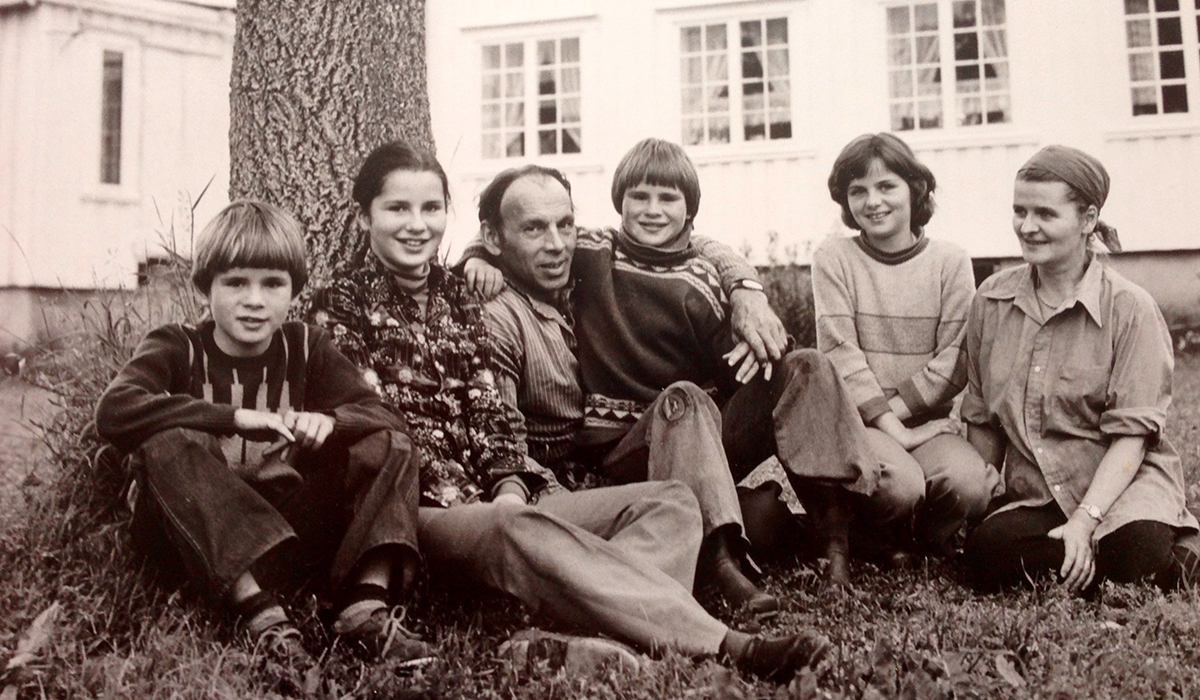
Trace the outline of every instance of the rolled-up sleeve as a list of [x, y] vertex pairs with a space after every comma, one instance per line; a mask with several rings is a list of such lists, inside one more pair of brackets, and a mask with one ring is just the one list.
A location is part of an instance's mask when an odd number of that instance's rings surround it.
[[1171, 400], [1171, 387], [1174, 361], [1172, 344], [1167, 326], [1158, 307], [1148, 295], [1125, 292], [1114, 297], [1114, 315], [1118, 327], [1114, 331], [1115, 345], [1112, 370], [1109, 381], [1107, 406], [1100, 418], [1100, 432], [1110, 436], [1139, 436], [1156, 437], [1162, 432]]
[[985, 425], [991, 423], [991, 417], [983, 397], [981, 364], [982, 340], [986, 299], [981, 296], [976, 296], [970, 305], [963, 344], [966, 357], [967, 375], [967, 385], [961, 406], [961, 416], [963, 421], [979, 425]]

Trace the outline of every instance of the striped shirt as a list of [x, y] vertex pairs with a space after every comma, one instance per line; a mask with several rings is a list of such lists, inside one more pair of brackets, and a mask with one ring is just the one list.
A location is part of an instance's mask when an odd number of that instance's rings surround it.
[[860, 236], [825, 240], [813, 257], [813, 282], [818, 346], [840, 373], [865, 422], [869, 424], [888, 411], [888, 399], [898, 395], [914, 418], [930, 418], [948, 414], [953, 399], [966, 385], [965, 363], [961, 348], [966, 319], [974, 292], [973, 274], [969, 256], [953, 244], [921, 237], [915, 245], [893, 256], [874, 249]]
[[576, 341], [570, 315], [515, 288], [510, 278], [508, 286], [485, 306], [485, 319], [495, 343], [496, 380], [501, 399], [513, 414], [511, 422], [519, 440], [524, 438], [529, 456], [541, 464], [549, 466], [562, 460], [572, 451], [583, 416], [583, 394], [579, 378], [579, 364], [575, 355]]

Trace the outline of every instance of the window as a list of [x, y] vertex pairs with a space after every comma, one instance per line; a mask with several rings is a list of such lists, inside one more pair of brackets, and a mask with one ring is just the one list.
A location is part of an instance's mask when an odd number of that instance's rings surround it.
[[946, 114], [952, 115], [951, 126], [962, 127], [1011, 122], [1011, 109], [1005, 7], [1004, 0], [942, 0], [930, 2], [913, 2], [890, 6], [886, 9], [890, 120], [893, 131], [941, 129], [947, 127]]
[[482, 157], [487, 158], [521, 157], [530, 154], [530, 145], [536, 143], [537, 155], [581, 153], [580, 68], [580, 41], [578, 37], [565, 38], [491, 44], [482, 46]]
[[120, 51], [103, 51], [101, 122], [101, 147], [100, 182], [107, 184], [121, 184], [121, 142], [122, 120], [123, 76], [124, 56]]
[[[744, 141], [788, 139], [792, 136], [790, 69], [787, 17], [687, 26], [681, 27], [681, 140], [686, 145], [739, 142]], [[730, 40], [731, 35], [736, 37], [736, 43]]]
[[[1129, 70], [1131, 90], [1132, 114], [1136, 116], [1164, 113], [1185, 113], [1189, 111], [1185, 64], [1185, 33], [1185, 22], [1190, 21], [1181, 9], [1180, 0], [1125, 0], [1126, 38], [1129, 55]], [[1200, 34], [1200, 0], [1191, 0], [1195, 11], [1194, 19]]]

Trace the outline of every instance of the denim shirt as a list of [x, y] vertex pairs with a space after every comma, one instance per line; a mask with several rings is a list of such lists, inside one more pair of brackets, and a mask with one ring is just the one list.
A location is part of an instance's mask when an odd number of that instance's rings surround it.
[[1002, 431], [1008, 442], [1003, 470], [1006, 489], [1000, 510], [1055, 502], [1068, 517], [1080, 503], [1113, 439], [1126, 435], [1146, 438], [1146, 455], [1131, 484], [1109, 509], [1093, 536], [1096, 540], [1135, 520], [1152, 520], [1176, 527], [1197, 528], [1196, 518], [1186, 509], [1184, 480], [1179, 457], [1163, 432], [1172, 395], [1173, 349], [1165, 321], [1151, 295], [1093, 258], [1073, 295], [1044, 316], [1035, 293], [1033, 268], [1027, 264], [999, 272], [983, 283], [972, 305], [967, 325], [968, 385], [962, 407], [963, 420]]

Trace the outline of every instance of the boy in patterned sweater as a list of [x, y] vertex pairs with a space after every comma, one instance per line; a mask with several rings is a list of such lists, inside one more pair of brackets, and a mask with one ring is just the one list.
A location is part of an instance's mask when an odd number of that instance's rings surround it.
[[396, 418], [321, 329], [285, 320], [290, 304], [308, 279], [301, 226], [291, 214], [266, 203], [243, 201], [231, 204], [206, 227], [196, 248], [192, 279], [207, 300], [212, 318], [194, 326], [171, 324], [151, 331], [101, 397], [95, 414], [99, 434], [133, 457], [134, 473], [132, 534], [135, 545], [157, 565], [181, 570], [230, 607], [259, 645], [288, 664], [311, 664], [299, 632], [273, 594], [261, 587], [271, 583], [302, 581], [320, 567], [342, 604], [334, 631], [375, 654], [383, 648], [410, 657], [427, 651], [420, 641], [394, 637], [387, 602], [390, 588], [401, 592], [411, 581], [418, 562], [416, 533], [417, 457]]

